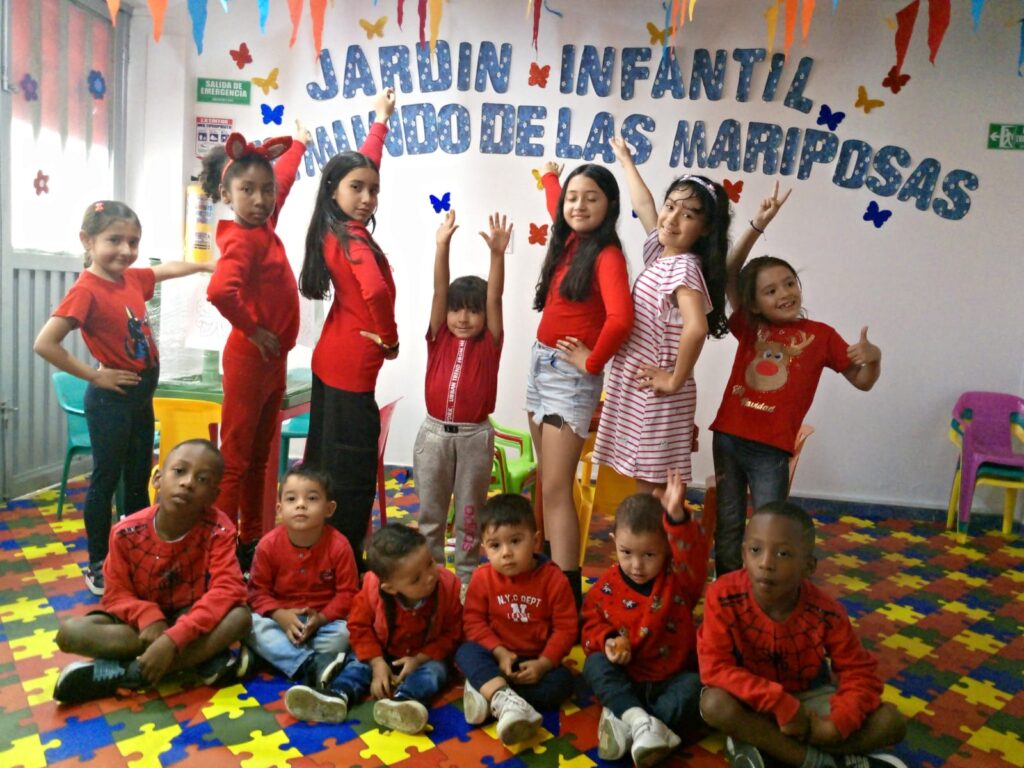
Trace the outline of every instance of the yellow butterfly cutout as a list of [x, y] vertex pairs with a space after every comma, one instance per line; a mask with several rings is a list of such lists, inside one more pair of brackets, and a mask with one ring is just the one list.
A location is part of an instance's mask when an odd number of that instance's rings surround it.
[[663, 45], [667, 44], [669, 38], [675, 32], [674, 27], [670, 27], [665, 29], [660, 28], [652, 22], [647, 22], [646, 26], [650, 36], [650, 44], [659, 44]]
[[886, 17], [885, 20], [886, 25], [893, 30], [897, 30], [898, 24], [895, 17]]
[[388, 20], [388, 16], [382, 16], [375, 22], [371, 22], [366, 19], [359, 19], [360, 26], [366, 31], [367, 39], [371, 39], [375, 36], [384, 37], [384, 26]]
[[870, 99], [867, 94], [864, 84], [858, 87], [858, 97], [855, 103], [855, 108], [861, 108], [867, 114], [877, 107], [881, 107], [885, 105], [885, 101], [878, 99]]
[[255, 77], [251, 78], [251, 82], [261, 89], [265, 95], [269, 95], [270, 90], [274, 90], [278, 89], [277, 77], [279, 73], [279, 68], [275, 67], [270, 72], [266, 78]]
[[538, 191], [539, 190], [543, 190], [542, 173], [537, 169], [532, 169], [532, 174], [536, 181]]

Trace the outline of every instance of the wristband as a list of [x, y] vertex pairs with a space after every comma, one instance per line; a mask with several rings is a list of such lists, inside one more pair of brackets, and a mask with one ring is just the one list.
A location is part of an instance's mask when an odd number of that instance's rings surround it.
[[765, 229], [760, 228], [756, 225], [754, 223], [752, 219], [749, 222], [750, 227], [760, 234], [764, 234], [765, 233]]

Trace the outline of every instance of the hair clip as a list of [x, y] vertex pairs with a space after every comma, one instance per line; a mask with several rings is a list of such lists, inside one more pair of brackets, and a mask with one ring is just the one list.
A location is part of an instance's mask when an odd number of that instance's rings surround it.
[[713, 201], [717, 202], [717, 193], [714, 184], [701, 177], [696, 175], [687, 174], [680, 177], [678, 181], [683, 182], [692, 182], [697, 184], [704, 188], [710, 195]]
[[94, 203], [94, 213], [102, 213], [104, 209], [104, 205], [102, 201]]
[[222, 171], [221, 180], [223, 180], [227, 170], [234, 161], [253, 156], [261, 157], [269, 162], [274, 161], [282, 155], [291, 147], [293, 139], [287, 136], [268, 139], [259, 146], [245, 140], [244, 136], [237, 132], [232, 132], [225, 143], [225, 149], [228, 159]]

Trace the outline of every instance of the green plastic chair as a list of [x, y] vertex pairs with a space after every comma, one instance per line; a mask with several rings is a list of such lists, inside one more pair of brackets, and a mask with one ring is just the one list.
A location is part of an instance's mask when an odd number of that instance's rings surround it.
[[490, 422], [495, 432], [495, 443], [490, 490], [506, 493], [521, 494], [525, 488], [530, 488], [531, 500], [535, 496], [536, 486], [536, 463], [532, 440], [528, 432], [500, 425], [491, 417]]

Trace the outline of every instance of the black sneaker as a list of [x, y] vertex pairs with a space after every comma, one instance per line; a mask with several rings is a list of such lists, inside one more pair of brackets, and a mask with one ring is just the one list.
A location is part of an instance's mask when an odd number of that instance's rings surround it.
[[255, 552], [258, 543], [258, 539], [251, 542], [243, 542], [239, 540], [236, 547], [236, 554], [244, 580], [248, 581]]
[[330, 653], [316, 652], [306, 667], [305, 680], [308, 686], [318, 689], [328, 689], [332, 680], [338, 675], [344, 666], [347, 656], [346, 652]]
[[907, 768], [906, 763], [894, 755], [888, 753], [876, 752], [866, 755], [843, 755], [837, 758], [838, 765], [842, 768]]
[[105, 589], [105, 584], [102, 570], [103, 566], [102, 562], [98, 563], [92, 563], [84, 569], [83, 575], [87, 589], [94, 595], [99, 596], [103, 596]]
[[62, 670], [57, 680], [54, 691], [54, 699], [60, 703], [73, 704], [113, 696], [120, 689], [136, 690], [142, 687], [144, 682], [137, 661], [121, 662], [115, 660], [97, 659], [93, 661], [73, 662]]
[[228, 650], [223, 650], [197, 665], [195, 672], [202, 685], [215, 686], [231, 679], [237, 679], [239, 663], [237, 658]]
[[298, 720], [313, 722], [338, 723], [344, 722], [347, 717], [347, 698], [344, 694], [331, 691], [319, 691], [305, 685], [296, 685], [288, 689], [284, 698], [287, 711]]

